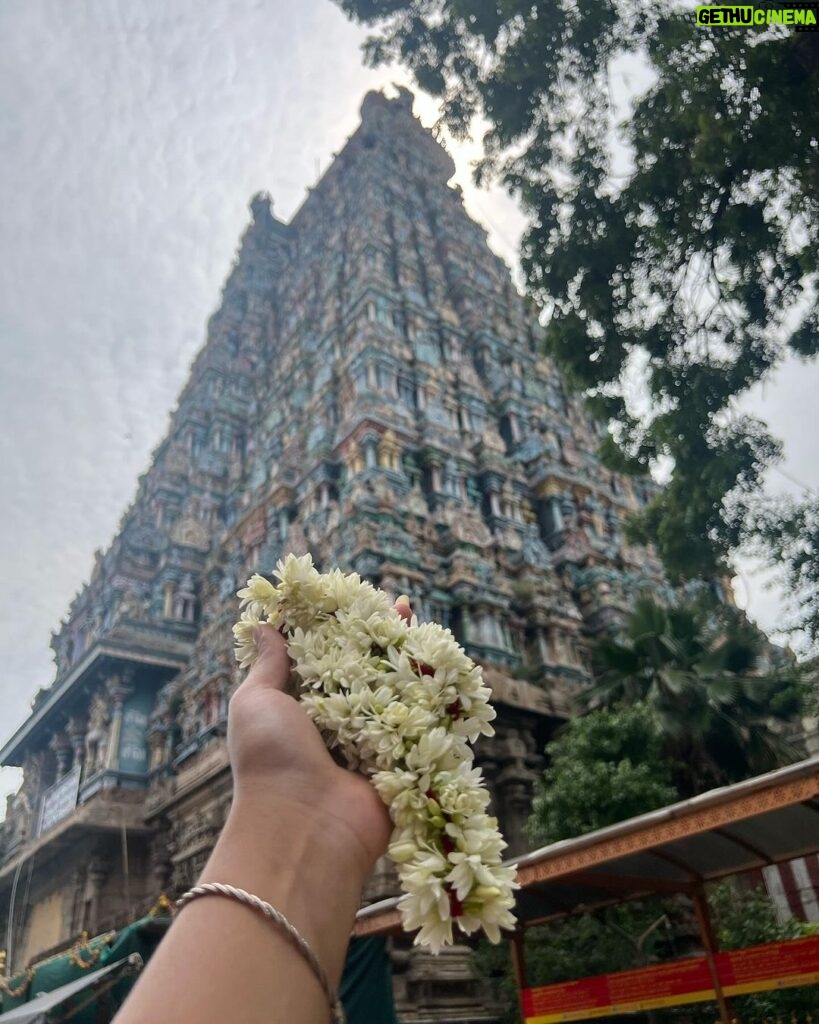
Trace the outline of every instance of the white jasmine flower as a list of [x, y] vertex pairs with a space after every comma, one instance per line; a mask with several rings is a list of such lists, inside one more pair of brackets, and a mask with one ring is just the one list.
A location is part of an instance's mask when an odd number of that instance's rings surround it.
[[244, 614], [241, 620], [233, 626], [233, 632], [236, 643], [235, 655], [242, 668], [248, 667], [258, 658], [258, 650], [252, 634], [253, 629], [259, 624], [259, 619], [246, 618]]
[[356, 574], [318, 573], [309, 554], [299, 558], [291, 555], [277, 565], [278, 586], [256, 574], [239, 594], [243, 614], [234, 628], [237, 660], [246, 668], [258, 655], [251, 631], [262, 621], [284, 629], [304, 707], [331, 747], [338, 749], [350, 767], [365, 772], [389, 810], [395, 827], [388, 852], [397, 866], [403, 895], [399, 903], [405, 929], [417, 931], [415, 942], [436, 952], [453, 941], [453, 923], [467, 935], [482, 928], [492, 941], [499, 941], [501, 928], [514, 928], [514, 869], [500, 866], [504, 843], [494, 818], [486, 814], [490, 799], [480, 769], [473, 767], [470, 745], [481, 735], [492, 735], [495, 713], [479, 667], [473, 664], [449, 631], [434, 623], [419, 624], [414, 616], [410, 625], [392, 608], [386, 596]]
[[263, 606], [275, 601], [276, 593], [273, 584], [259, 574], [255, 574], [250, 579], [246, 588], [239, 591], [237, 595], [242, 602], [243, 607], [252, 602], [261, 604]]

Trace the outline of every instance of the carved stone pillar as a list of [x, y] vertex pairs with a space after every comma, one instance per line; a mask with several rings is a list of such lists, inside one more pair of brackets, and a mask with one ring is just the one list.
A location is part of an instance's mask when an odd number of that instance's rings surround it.
[[437, 957], [425, 949], [415, 947], [407, 953], [404, 997], [406, 1004], [399, 998], [398, 1012], [402, 1020], [408, 1012], [421, 1013], [421, 1019], [444, 1021], [452, 1020], [487, 1021], [497, 1019], [491, 1011], [487, 1012], [485, 985], [478, 977], [473, 962], [472, 951], [466, 946], [457, 945], [442, 949]]
[[83, 930], [85, 869], [79, 866], [69, 877], [69, 884], [73, 895], [73, 899], [65, 899], [63, 905], [63, 919], [64, 933], [74, 936]]
[[537, 625], [535, 632], [535, 651], [537, 660], [545, 665], [551, 663], [551, 654], [546, 636], [546, 631], [543, 626]]
[[432, 452], [427, 455], [426, 462], [429, 469], [431, 490], [436, 493], [440, 493], [443, 488], [443, 482], [441, 458], [437, 453]]
[[397, 895], [400, 891], [396, 866], [384, 855], [377, 861], [372, 873], [365, 886], [363, 894], [363, 903], [368, 904]]
[[70, 766], [72, 751], [72, 745], [68, 737], [65, 732], [61, 731], [53, 735], [49, 743], [50, 749], [54, 752], [56, 768], [56, 779], [58, 780], [64, 776], [68, 771]]
[[500, 725], [493, 755], [497, 766], [497, 773], [492, 781], [492, 788], [503, 834], [508, 844], [507, 856], [513, 856], [526, 850], [528, 846], [526, 826], [531, 810], [534, 788], [539, 775], [534, 768], [537, 758], [534, 748], [534, 738], [525, 725], [519, 727], [514, 723]]
[[106, 690], [111, 700], [111, 719], [105, 768], [109, 770], [117, 770], [119, 763], [119, 750], [122, 724], [123, 706], [125, 701], [132, 691], [132, 687], [125, 684], [119, 676], [114, 676], [106, 682]]
[[516, 412], [510, 410], [508, 416], [512, 439], [514, 443], [520, 442], [522, 435], [519, 421]]
[[150, 846], [149, 859], [151, 883], [156, 896], [167, 893], [171, 880], [173, 868], [169, 843], [170, 836], [168, 831], [162, 830], [153, 839]]
[[462, 631], [463, 635], [460, 639], [463, 644], [473, 640], [473, 627], [469, 609], [467, 606], [463, 606], [461, 610]]
[[392, 470], [398, 470], [400, 467], [400, 448], [396, 441], [394, 432], [389, 428], [382, 437], [378, 445], [378, 463], [382, 468], [386, 468]]
[[228, 712], [229, 690], [229, 684], [227, 680], [224, 680], [219, 683], [217, 691], [218, 697], [218, 715], [220, 721], [226, 719]]
[[27, 840], [35, 834], [37, 824], [36, 813], [42, 793], [49, 783], [46, 777], [46, 750], [26, 754], [23, 764], [23, 784], [13, 799], [14, 814], [10, 821], [13, 832], [13, 839]]
[[503, 832], [509, 846], [505, 856], [513, 856], [523, 852], [529, 847], [525, 829], [531, 811], [534, 786], [536, 781], [536, 775], [521, 765], [515, 764], [503, 769], [499, 775], [496, 784], [496, 789], [502, 809]]
[[84, 895], [84, 905], [82, 915], [82, 929], [94, 934], [98, 931], [100, 916], [100, 898], [103, 884], [109, 874], [109, 865], [106, 860], [98, 855], [94, 855], [89, 862], [86, 871], [86, 881]]
[[345, 459], [348, 470], [349, 477], [353, 477], [364, 470], [364, 459], [360, 447], [356, 441], [352, 440], [347, 447], [345, 455]]
[[154, 771], [160, 768], [165, 760], [166, 750], [166, 737], [168, 730], [167, 726], [162, 723], [155, 723], [151, 728], [148, 734], [149, 760], [149, 770]]
[[562, 520], [564, 526], [572, 526], [576, 521], [576, 506], [574, 498], [570, 492], [565, 491], [560, 500], [560, 508]]
[[79, 716], [73, 716], [69, 718], [66, 729], [67, 735], [72, 749], [74, 766], [80, 768], [80, 780], [81, 782], [85, 768], [84, 761], [87, 724], [87, 719]]

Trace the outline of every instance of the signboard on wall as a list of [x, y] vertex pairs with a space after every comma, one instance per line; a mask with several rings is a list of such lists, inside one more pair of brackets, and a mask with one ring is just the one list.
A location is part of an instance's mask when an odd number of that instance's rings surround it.
[[131, 774], [145, 774], [148, 770], [147, 728], [153, 703], [153, 695], [145, 690], [137, 690], [129, 696], [123, 707], [119, 749], [119, 771]]
[[77, 804], [80, 776], [80, 767], [76, 766], [59, 780], [44, 793], [41, 805], [37, 834], [40, 835], [48, 831], [74, 810]]
[[[697, 957], [642, 969], [587, 978], [561, 984], [524, 989], [521, 997], [526, 1024], [554, 1024], [558, 1022], [581, 1021], [617, 1014], [711, 1001], [716, 998], [705, 957]], [[819, 984], [819, 934], [809, 937], [717, 954], [715, 960], [720, 982], [726, 997], [800, 985]]]

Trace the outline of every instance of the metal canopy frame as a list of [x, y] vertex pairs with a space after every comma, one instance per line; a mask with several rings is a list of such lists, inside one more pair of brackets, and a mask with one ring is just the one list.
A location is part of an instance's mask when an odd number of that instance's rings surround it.
[[[53, 1021], [70, 1019], [125, 977], [139, 973], [143, 966], [143, 957], [135, 952], [126, 957], [49, 992], [40, 994], [18, 1007], [5, 1012], [2, 1016], [4, 1024], [49, 1024]], [[82, 998], [69, 1009], [64, 1006], [68, 1001], [81, 996]]]
[[[522, 934], [526, 928], [620, 902], [659, 895], [686, 894], [692, 899], [700, 928], [700, 934], [714, 982], [722, 1022], [729, 1024], [730, 1012], [719, 985], [713, 958], [717, 951], [703, 886], [709, 882], [819, 852], [819, 755], [732, 786], [722, 788], [578, 837], [549, 845], [508, 863], [517, 865], [520, 886], [516, 909], [520, 929], [510, 938], [519, 987], [525, 987], [526, 976]], [[354, 934], [361, 935], [401, 931], [396, 897], [358, 911]]]

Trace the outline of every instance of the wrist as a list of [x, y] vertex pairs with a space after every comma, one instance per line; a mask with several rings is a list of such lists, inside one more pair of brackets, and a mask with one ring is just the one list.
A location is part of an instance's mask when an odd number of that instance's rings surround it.
[[251, 792], [246, 789], [240, 797], [235, 795], [223, 833], [226, 841], [239, 847], [252, 840], [257, 847], [267, 851], [277, 870], [286, 870], [291, 866], [302, 873], [312, 871], [322, 876], [327, 866], [333, 867], [336, 873], [342, 872], [351, 884], [363, 885], [372, 870], [371, 860], [365, 848], [345, 818], [331, 807], [308, 806], [297, 797], [272, 796], [264, 792]]
[[338, 982], [349, 936], [367, 873], [348, 839], [324, 820], [304, 810], [304, 805], [278, 798], [260, 804], [257, 800], [235, 801], [223, 831], [199, 881], [229, 883], [245, 889], [276, 907], [307, 940], [334, 984]]

